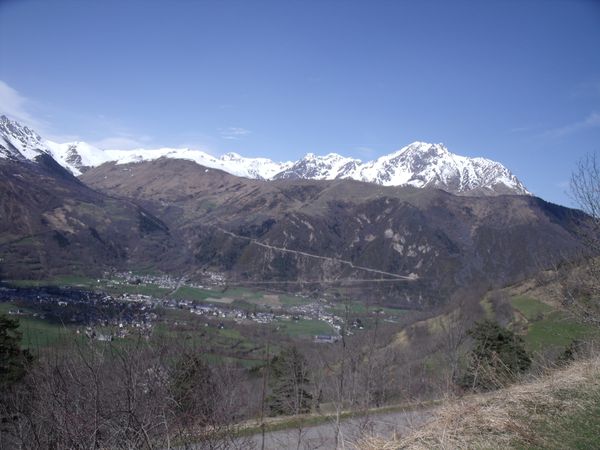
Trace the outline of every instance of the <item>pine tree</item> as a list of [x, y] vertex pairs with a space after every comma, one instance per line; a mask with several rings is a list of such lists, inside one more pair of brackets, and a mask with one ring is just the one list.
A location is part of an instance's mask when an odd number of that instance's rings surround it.
[[475, 340], [475, 345], [470, 354], [470, 362], [466, 373], [459, 382], [464, 387], [473, 389], [488, 390], [502, 387], [511, 382], [519, 375], [527, 371], [531, 365], [531, 359], [525, 350], [523, 340], [509, 329], [501, 327], [498, 323], [488, 320], [476, 324], [468, 333]]
[[185, 355], [176, 362], [171, 375], [171, 392], [181, 414], [181, 418], [185, 421], [194, 421], [201, 424], [208, 423], [214, 412], [217, 393], [217, 388], [212, 371], [199, 355]]
[[18, 330], [19, 324], [19, 320], [11, 318], [4, 314], [0, 314], [0, 387], [4, 388], [22, 379], [31, 363], [33, 358], [28, 350], [22, 350], [20, 346], [22, 335]]
[[271, 382], [272, 392], [268, 399], [269, 407], [272, 415], [289, 415], [306, 413], [310, 411], [312, 397], [310, 393], [306, 390], [309, 383], [308, 372], [308, 368], [306, 360], [296, 347], [291, 347], [284, 350], [272, 360], [271, 367]]

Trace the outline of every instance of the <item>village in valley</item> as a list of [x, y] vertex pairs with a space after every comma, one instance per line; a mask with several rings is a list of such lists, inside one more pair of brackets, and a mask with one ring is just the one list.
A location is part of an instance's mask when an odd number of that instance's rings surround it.
[[132, 272], [104, 273], [100, 279], [84, 279], [54, 280], [47, 282], [9, 282], [0, 286], [0, 305], [10, 314], [45, 321], [73, 329], [75, 333], [99, 341], [109, 341], [136, 336], [150, 338], [157, 328], [174, 329], [197, 326], [209, 329], [224, 330], [236, 327], [269, 325], [286, 335], [286, 330], [296, 338], [323, 344], [332, 344], [340, 339], [343, 329], [347, 335], [362, 331], [371, 316], [392, 322], [402, 310], [392, 311], [381, 308], [357, 312], [352, 308], [329, 299], [260, 291], [237, 287], [231, 288], [222, 274], [211, 272], [205, 273], [202, 284], [161, 274], [136, 274]]

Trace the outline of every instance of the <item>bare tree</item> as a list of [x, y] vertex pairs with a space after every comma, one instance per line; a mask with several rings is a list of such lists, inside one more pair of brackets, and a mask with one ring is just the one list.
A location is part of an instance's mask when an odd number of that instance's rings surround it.
[[600, 218], [600, 160], [596, 153], [591, 153], [581, 159], [571, 177], [570, 186], [571, 196], [580, 208], [589, 215], [594, 218], [597, 225]]
[[562, 278], [564, 302], [580, 320], [600, 326], [600, 170], [600, 157], [595, 153], [591, 153], [581, 159], [572, 175], [570, 185], [571, 196], [581, 210], [590, 216], [591, 220], [586, 221], [587, 227], [582, 227], [580, 234], [584, 242], [585, 250], [575, 265], [565, 265], [562, 269]]
[[200, 355], [177, 347], [152, 345], [141, 339], [126, 345], [78, 340], [73, 346], [43, 355], [20, 385], [3, 400], [1, 408], [12, 413], [10, 422], [2, 430], [0, 448], [24, 448], [33, 449], [56, 448], [88, 449], [99, 448], [132, 449], [168, 449], [173, 447], [203, 449], [250, 448], [237, 438], [236, 427], [244, 397], [243, 382], [237, 369], [224, 365], [213, 365], [209, 368], [201, 362]]

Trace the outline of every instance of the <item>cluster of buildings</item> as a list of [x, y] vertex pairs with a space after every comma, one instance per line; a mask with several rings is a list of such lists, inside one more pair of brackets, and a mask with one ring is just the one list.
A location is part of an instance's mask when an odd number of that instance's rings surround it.
[[205, 284], [195, 283], [190, 280], [182, 278], [177, 278], [164, 274], [138, 274], [130, 271], [125, 272], [110, 273], [106, 272], [102, 275], [114, 285], [123, 284], [150, 284], [155, 285], [161, 288], [170, 289], [174, 290], [183, 285], [189, 287], [202, 289], [205, 288], [204, 284], [212, 286], [226, 286], [226, 277], [221, 273], [209, 271], [203, 271], [201, 277], [205, 280]]
[[[96, 330], [104, 329], [115, 329], [119, 332], [111, 333], [111, 337], [124, 337], [134, 329], [144, 334], [149, 334], [153, 323], [159, 317], [155, 311], [155, 305], [150, 297], [137, 295], [125, 294], [118, 298], [104, 293], [52, 287], [28, 287], [26, 288], [4, 288], [0, 290], [0, 300], [23, 306], [8, 312], [14, 315], [30, 315], [35, 318], [44, 319], [52, 322], [86, 327], [83, 333], [94, 339], [105, 340], [104, 333]], [[78, 334], [83, 332], [78, 329]]]

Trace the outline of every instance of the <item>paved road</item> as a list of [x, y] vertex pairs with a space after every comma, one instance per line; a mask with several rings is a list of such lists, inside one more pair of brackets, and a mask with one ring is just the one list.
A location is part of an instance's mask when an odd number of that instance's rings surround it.
[[[431, 410], [414, 410], [416, 411], [373, 414], [368, 417], [363, 417], [345, 420], [341, 423], [340, 432], [341, 438], [337, 449], [355, 449], [352, 444], [357, 442], [360, 437], [371, 435], [382, 437], [390, 437], [396, 434], [403, 434], [412, 428], [423, 424], [431, 415]], [[335, 449], [335, 423], [326, 423], [301, 430], [295, 429], [265, 433], [265, 450], [286, 450], [290, 449], [313, 450], [320, 449], [324, 450]], [[261, 450], [262, 437], [260, 434], [251, 437], [249, 446]]]

